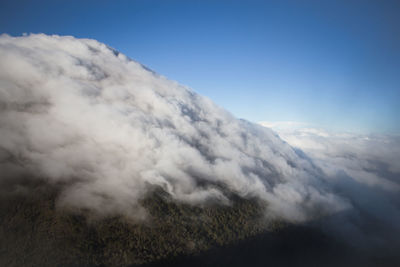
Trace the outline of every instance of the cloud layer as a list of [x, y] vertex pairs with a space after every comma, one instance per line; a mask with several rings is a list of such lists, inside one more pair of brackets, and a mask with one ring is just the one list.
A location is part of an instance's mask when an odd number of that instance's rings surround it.
[[101, 43], [94, 40], [38, 34], [20, 37], [0, 36], [0, 158], [3, 183], [28, 175], [46, 178], [49, 182], [65, 184], [59, 200], [59, 204], [81, 208], [88, 208], [103, 214], [122, 214], [137, 218], [144, 212], [137, 203], [153, 185], [161, 186], [176, 200], [194, 204], [202, 204], [205, 200], [215, 199], [228, 203], [228, 199], [220, 189], [225, 188], [244, 197], [257, 197], [269, 202], [267, 215], [294, 221], [303, 221], [311, 218], [316, 214], [328, 214], [349, 208], [349, 203], [345, 199], [335, 194], [321, 177], [322, 173], [309, 159], [283, 141], [271, 130], [236, 118], [206, 98], [198, 95], [189, 89], [154, 73], [143, 66]]
[[255, 197], [267, 201], [266, 217], [283, 219], [292, 222], [314, 222], [343, 239], [377, 248], [399, 248], [400, 232], [400, 138], [393, 136], [366, 136], [334, 133], [308, 128], [299, 123], [267, 124], [278, 132], [234, 117], [208, 99], [177, 83], [160, 76], [109, 47], [94, 40], [38, 34], [20, 37], [0, 36], [0, 187], [17, 190], [24, 179], [41, 179], [62, 186], [57, 204], [69, 207], [89, 209], [100, 215], [121, 215], [141, 219], [146, 211], [139, 205], [140, 201], [155, 185], [164, 188], [175, 200], [199, 206], [211, 200], [229, 205], [228, 191], [247, 197]]
[[323, 173], [323, 178], [329, 185], [330, 189], [351, 203], [351, 209], [339, 213], [324, 221], [323, 226], [330, 231], [334, 232], [336, 236], [359, 245], [370, 246], [387, 250], [393, 250], [400, 249], [400, 137], [385, 135], [366, 135], [330, 132], [322, 129], [310, 128], [305, 124], [293, 123], [266, 123], [262, 121], [261, 125], [272, 126], [283, 140], [287, 141], [291, 146], [304, 152]]

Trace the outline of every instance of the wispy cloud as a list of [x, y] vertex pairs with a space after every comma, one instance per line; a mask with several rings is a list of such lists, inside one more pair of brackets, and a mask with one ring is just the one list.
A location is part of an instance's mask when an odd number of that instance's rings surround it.
[[276, 121], [272, 122], [264, 121], [260, 121], [259, 124], [265, 127], [272, 128], [275, 130], [284, 130], [286, 129], [291, 130], [299, 128], [303, 128], [308, 125], [305, 123], [293, 121]]

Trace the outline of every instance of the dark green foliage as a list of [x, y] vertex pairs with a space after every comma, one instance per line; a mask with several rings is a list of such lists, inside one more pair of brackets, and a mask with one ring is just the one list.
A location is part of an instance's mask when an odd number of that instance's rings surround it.
[[145, 207], [149, 214], [148, 218], [143, 222], [131, 221], [122, 217], [102, 218], [93, 219], [87, 211], [72, 211], [64, 209], [56, 208], [57, 189], [47, 185], [38, 185], [24, 193], [17, 194], [3, 195], [0, 202], [0, 266], [97, 266], [101, 265], [112, 266], [124, 266], [134, 264], [142, 264], [176, 256], [193, 254], [223, 245], [230, 244], [265, 231], [267, 227], [263, 215], [265, 204], [253, 199], [245, 199], [232, 194], [230, 206], [214, 203], [208, 203], [200, 207], [176, 202], [172, 200], [162, 191], [156, 190], [143, 200], [141, 204]]

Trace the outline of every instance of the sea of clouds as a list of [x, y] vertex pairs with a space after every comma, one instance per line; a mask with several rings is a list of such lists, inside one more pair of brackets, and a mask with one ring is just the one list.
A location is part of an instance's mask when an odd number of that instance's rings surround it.
[[[16, 37], [2, 34], [0, 38], [0, 184], [17, 184], [22, 178], [41, 179], [53, 184], [63, 184], [57, 205], [89, 209], [101, 215], [122, 215], [141, 219], [145, 212], [138, 202], [155, 186], [161, 187], [177, 201], [198, 205], [214, 200], [229, 205], [226, 189], [243, 197], [259, 198], [267, 202], [266, 216], [294, 222], [317, 221], [329, 216], [328, 225], [346, 221], [346, 230], [337, 234], [355, 233], [359, 239], [365, 229], [365, 218], [373, 218], [374, 222], [392, 230], [392, 236], [399, 236], [400, 210], [400, 138], [391, 136], [336, 135], [311, 129], [275, 131], [260, 125], [237, 119], [208, 99], [177, 83], [159, 75], [111, 48], [94, 40], [38, 34]], [[383, 234], [378, 233], [371, 238], [381, 238]]]
[[294, 122], [260, 122], [261, 125], [274, 129], [280, 137], [296, 149], [300, 149], [306, 155], [324, 172], [323, 178], [334, 192], [347, 200], [351, 205], [350, 209], [336, 214], [323, 220], [321, 225], [341, 238], [358, 245], [362, 244], [366, 246], [372, 245], [385, 247], [394, 250], [399, 248], [400, 228], [400, 135], [340, 133], [311, 127], [306, 124]]

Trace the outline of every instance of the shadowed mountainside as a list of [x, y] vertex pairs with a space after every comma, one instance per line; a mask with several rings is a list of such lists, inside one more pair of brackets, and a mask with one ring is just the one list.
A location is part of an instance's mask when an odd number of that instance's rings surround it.
[[[91, 266], [105, 265], [110, 266], [121, 266], [148, 263], [167, 258], [173, 258], [180, 255], [189, 255], [215, 247], [224, 245], [253, 236], [266, 230], [267, 226], [262, 219], [262, 204], [255, 200], [247, 200], [232, 194], [232, 204], [228, 206], [214, 203], [206, 203], [201, 207], [171, 201], [168, 195], [161, 190], [157, 189], [141, 201], [148, 212], [146, 223], [130, 221], [122, 217], [112, 217], [100, 218], [86, 210], [73, 211], [57, 207], [56, 198], [59, 192], [60, 187], [39, 183], [31, 184], [20, 187], [17, 193], [1, 195], [0, 233], [1, 239], [0, 266], [58, 266], [62, 265]], [[269, 227], [280, 227], [269, 224]]]
[[267, 224], [263, 217], [264, 204], [254, 199], [244, 199], [231, 194], [231, 205], [222, 205], [210, 202], [200, 207], [172, 201], [167, 193], [158, 188], [153, 190], [140, 202], [148, 211], [146, 223], [134, 221], [121, 217], [100, 217], [87, 210], [71, 210], [58, 206], [56, 200], [62, 185], [51, 185], [29, 179], [22, 185], [14, 185], [6, 189], [14, 193], [1, 193], [0, 206], [0, 266], [143, 266], [153, 267], [160, 266], [396, 266], [395, 253], [384, 255], [368, 255], [361, 250], [346, 245], [323, 233], [320, 228], [304, 225], [296, 225], [278, 222]]

